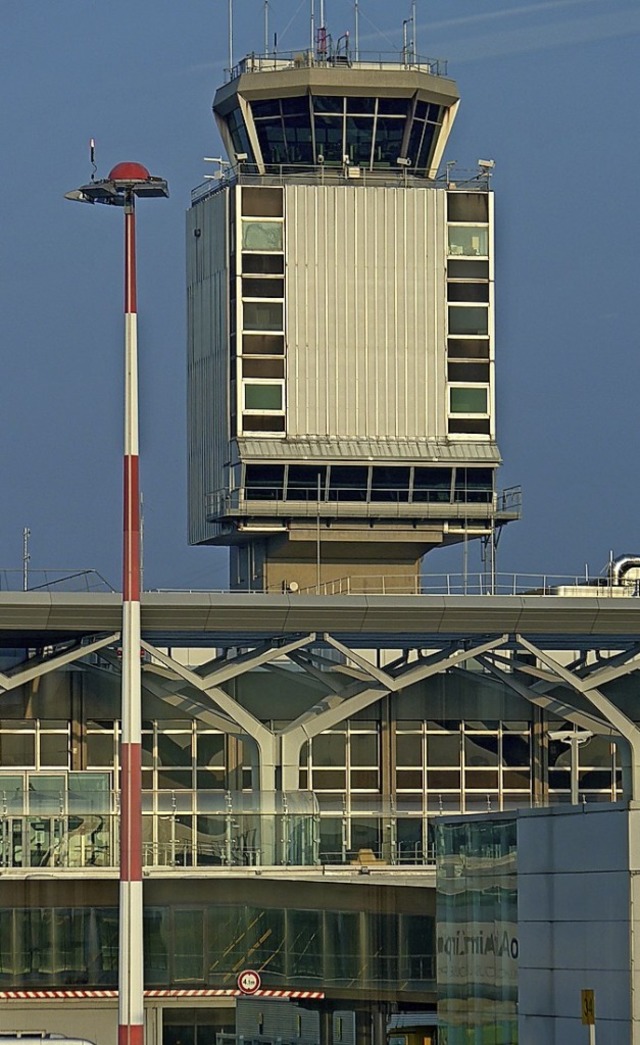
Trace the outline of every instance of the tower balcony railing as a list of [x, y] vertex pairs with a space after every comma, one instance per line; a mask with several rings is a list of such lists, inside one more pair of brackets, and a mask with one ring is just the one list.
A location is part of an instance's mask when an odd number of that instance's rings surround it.
[[287, 184], [321, 185], [338, 184], [366, 187], [441, 188], [446, 187], [452, 190], [480, 192], [489, 192], [491, 183], [485, 172], [471, 169], [456, 169], [455, 182], [449, 181], [447, 171], [429, 179], [427, 169], [402, 166], [394, 167], [389, 165], [369, 167], [355, 163], [345, 164], [339, 161], [312, 164], [296, 163], [265, 164], [263, 171], [255, 163], [245, 160], [221, 168], [217, 173], [193, 189], [191, 193], [191, 204], [199, 202], [234, 184], [278, 187]]
[[229, 80], [233, 80], [242, 75], [252, 73], [279, 72], [294, 69], [325, 68], [375, 70], [387, 70], [410, 69], [441, 77], [447, 77], [447, 60], [431, 58], [416, 54], [409, 47], [400, 51], [358, 51], [357, 59], [351, 50], [328, 48], [322, 52], [307, 48], [303, 50], [270, 52], [261, 54], [253, 52], [245, 56], [228, 72]]
[[384, 486], [369, 489], [363, 486], [348, 485], [332, 486], [318, 497], [317, 486], [290, 488], [268, 484], [254, 484], [218, 490], [208, 495], [206, 501], [207, 516], [209, 520], [242, 516], [277, 518], [295, 517], [314, 518], [378, 518], [393, 519], [410, 518], [485, 519], [489, 518], [516, 519], [520, 516], [522, 499], [520, 486], [495, 492], [486, 488], [459, 488], [452, 492], [448, 487], [397, 488]]
[[[167, 871], [198, 867], [213, 872], [251, 873], [257, 867], [294, 868], [332, 867], [356, 873], [363, 867], [425, 867], [435, 862], [429, 820], [419, 807], [394, 802], [379, 795], [361, 796], [347, 808], [346, 798], [322, 810], [314, 793], [179, 791], [143, 791], [143, 867], [148, 871]], [[97, 874], [117, 871], [119, 860], [119, 793], [106, 791], [88, 801], [85, 796], [13, 791], [0, 793], [3, 810], [0, 819], [0, 873], [28, 874], [82, 869]]]

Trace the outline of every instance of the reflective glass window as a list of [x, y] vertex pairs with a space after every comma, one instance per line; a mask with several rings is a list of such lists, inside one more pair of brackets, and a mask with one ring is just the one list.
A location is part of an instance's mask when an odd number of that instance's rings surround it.
[[346, 734], [334, 733], [325, 733], [313, 738], [312, 744], [312, 758], [314, 766], [344, 766], [346, 762]]
[[488, 228], [479, 226], [448, 226], [448, 235], [449, 252], [451, 255], [478, 256], [488, 256]]
[[408, 107], [410, 103], [410, 99], [404, 98], [382, 97], [378, 99], [378, 113], [385, 115], [406, 116], [408, 111]]
[[0, 765], [7, 768], [18, 766], [35, 766], [35, 732], [31, 733], [25, 732], [8, 733], [2, 732], [0, 736]]
[[346, 122], [346, 153], [353, 164], [366, 166], [370, 165], [373, 136], [373, 119], [362, 116], [348, 116]]
[[487, 389], [479, 387], [455, 387], [450, 389], [450, 409], [452, 413], [482, 414], [487, 412], [488, 406]]
[[244, 389], [244, 408], [247, 410], [282, 410], [283, 406], [283, 385], [280, 383], [266, 383], [257, 384], [245, 382], [243, 387]]
[[257, 330], [272, 331], [282, 331], [284, 322], [283, 305], [280, 301], [244, 301], [243, 306], [243, 329], [249, 331]]
[[401, 156], [401, 150], [405, 124], [403, 120], [391, 117], [380, 117], [376, 119], [375, 140], [373, 158], [374, 166], [388, 166], [397, 169], [397, 158]]
[[322, 155], [326, 163], [342, 163], [344, 155], [343, 138], [343, 117], [331, 117], [316, 114], [315, 123], [316, 157]]
[[422, 765], [422, 737], [419, 735], [406, 735], [398, 734], [396, 737], [396, 764], [399, 766], [405, 766], [414, 767]]
[[368, 468], [355, 466], [342, 466], [332, 465], [330, 473], [329, 499], [339, 501], [365, 501], [367, 496], [368, 476]]
[[483, 307], [465, 306], [449, 306], [448, 311], [449, 330], [450, 334], [458, 334], [467, 335], [471, 334], [484, 335], [488, 334], [488, 309]]
[[417, 159], [415, 160], [414, 165], [421, 169], [427, 167], [431, 152], [433, 140], [435, 135], [435, 128], [432, 124], [426, 123], [425, 130]]
[[67, 734], [55, 733], [40, 733], [40, 765], [48, 767], [53, 766], [60, 766], [64, 767], [68, 766], [69, 756], [69, 742]]
[[244, 250], [269, 251], [283, 251], [283, 223], [279, 221], [261, 221], [242, 220], [242, 245]]
[[406, 467], [394, 467], [379, 465], [372, 468], [371, 497], [372, 501], [386, 501], [395, 503], [408, 501], [409, 491], [410, 469]]
[[288, 163], [310, 165], [314, 163], [313, 146], [310, 116], [308, 112], [304, 115], [292, 116], [283, 120]]
[[447, 735], [429, 734], [427, 738], [427, 764], [429, 767], [434, 766], [459, 766], [460, 762], [460, 738], [459, 734]]
[[294, 500], [318, 500], [318, 487], [320, 490], [320, 498], [323, 499], [326, 482], [326, 465], [290, 465], [288, 471], [287, 498]]
[[313, 110], [317, 113], [323, 113], [342, 114], [344, 110], [344, 97], [340, 96], [314, 96], [312, 99]]

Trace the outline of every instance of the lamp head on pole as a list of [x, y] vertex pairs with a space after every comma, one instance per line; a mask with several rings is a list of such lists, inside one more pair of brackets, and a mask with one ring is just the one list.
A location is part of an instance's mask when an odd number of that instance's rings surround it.
[[169, 197], [167, 180], [152, 176], [143, 164], [127, 161], [116, 165], [106, 179], [95, 180], [65, 194], [65, 198], [74, 201], [89, 203], [99, 203], [123, 206], [130, 197]]

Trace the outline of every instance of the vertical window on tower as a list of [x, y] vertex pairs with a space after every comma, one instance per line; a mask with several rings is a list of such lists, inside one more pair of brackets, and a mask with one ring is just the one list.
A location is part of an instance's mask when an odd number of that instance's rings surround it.
[[284, 242], [284, 196], [282, 188], [243, 186], [241, 190], [242, 228], [242, 252], [240, 256], [239, 287], [242, 301], [241, 378], [238, 395], [243, 432], [285, 433], [285, 289]]
[[490, 194], [486, 192], [468, 192], [456, 190], [447, 192], [448, 248], [447, 278], [448, 322], [447, 353], [447, 374], [449, 385], [448, 433], [452, 435], [487, 436], [491, 435], [492, 339], [493, 334], [491, 265], [489, 256], [490, 244]]

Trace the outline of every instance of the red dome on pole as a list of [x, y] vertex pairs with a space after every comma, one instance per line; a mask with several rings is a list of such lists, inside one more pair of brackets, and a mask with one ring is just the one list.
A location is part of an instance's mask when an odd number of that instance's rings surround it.
[[138, 181], [149, 181], [151, 177], [150, 173], [142, 164], [130, 161], [126, 161], [118, 164], [112, 169], [108, 176], [108, 181], [125, 181], [129, 182]]

